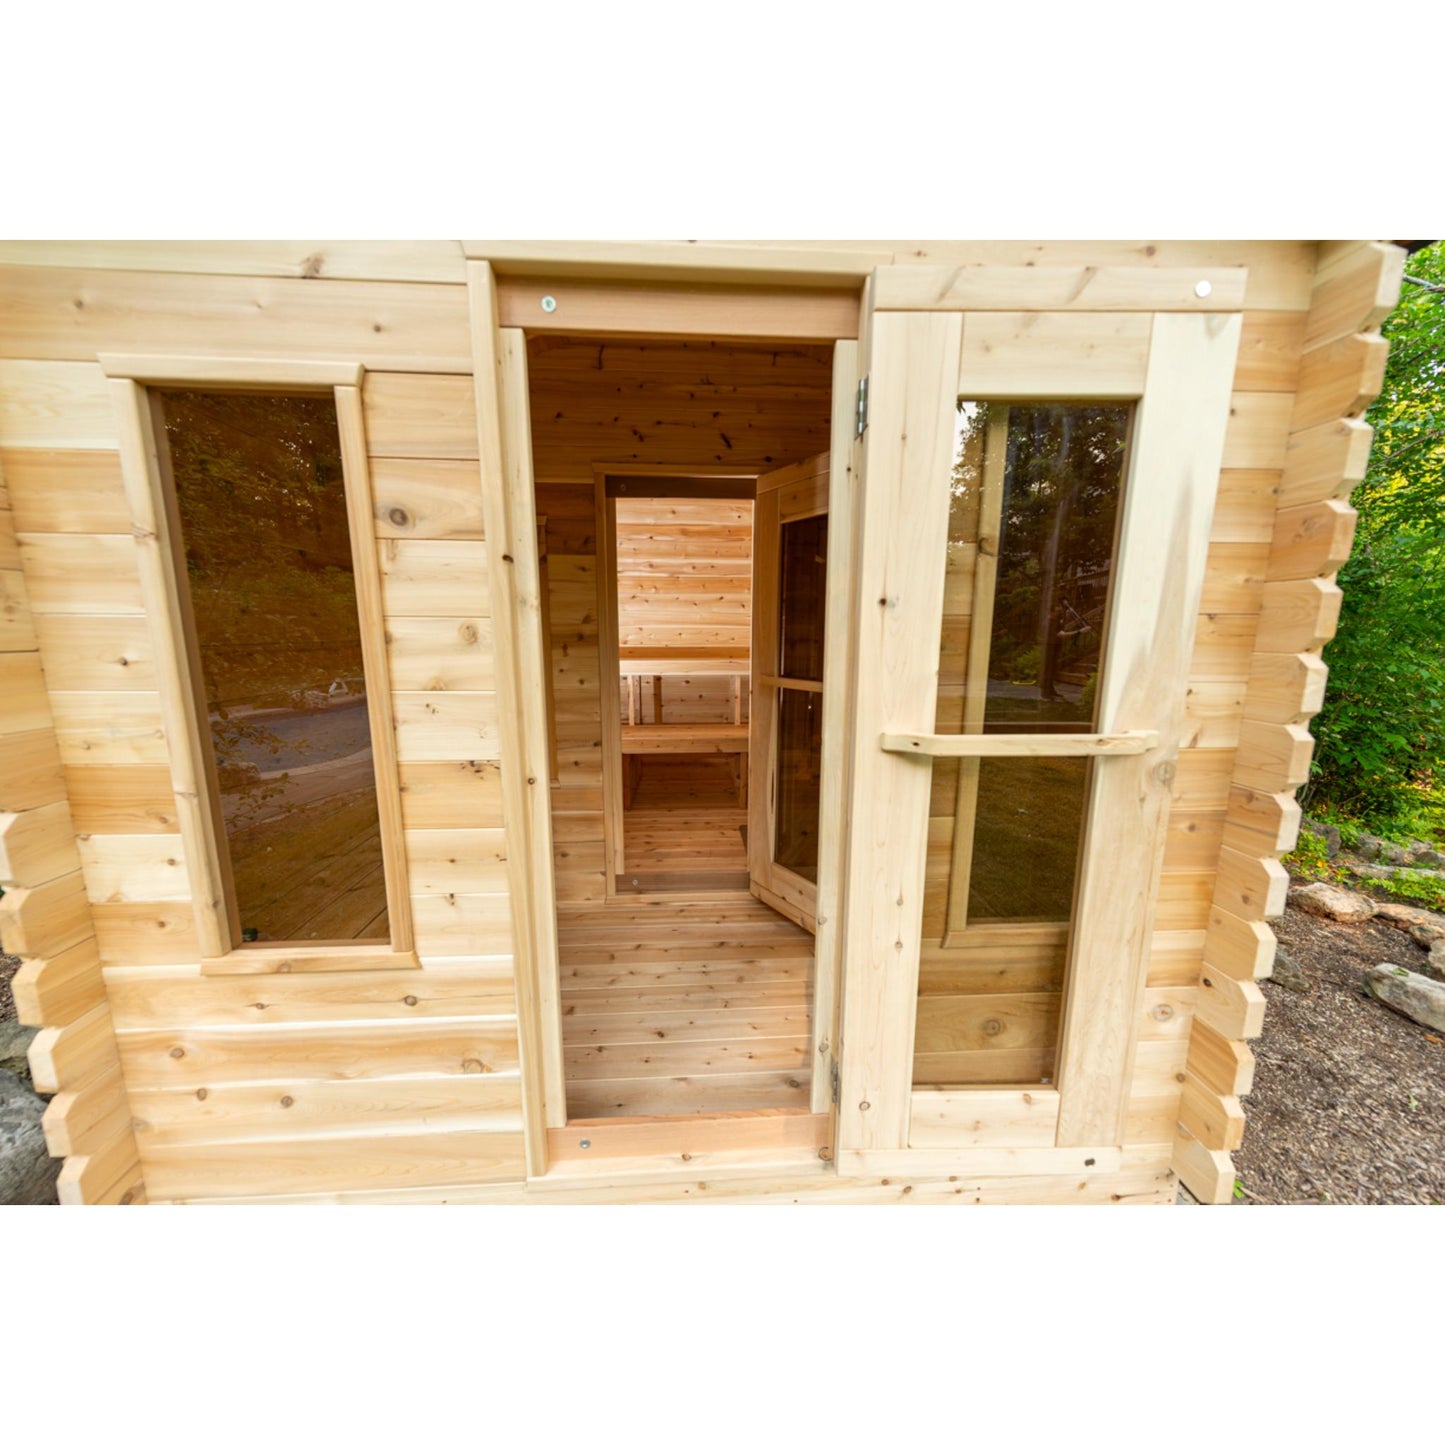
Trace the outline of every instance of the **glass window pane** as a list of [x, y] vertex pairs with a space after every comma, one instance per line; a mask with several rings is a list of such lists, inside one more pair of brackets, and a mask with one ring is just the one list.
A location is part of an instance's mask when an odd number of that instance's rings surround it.
[[775, 862], [808, 881], [817, 882], [821, 744], [821, 693], [784, 688], [778, 690], [778, 751], [776, 773]]
[[967, 918], [972, 925], [999, 920], [1069, 922], [1089, 770], [1089, 758], [987, 758], [971, 762], [977, 774]]
[[163, 392], [162, 403], [232, 874], [243, 942], [388, 939], [389, 930], [374, 771], [338, 427], [331, 397]]
[[[1132, 409], [1125, 405], [961, 403], [952, 478], [936, 728], [941, 733], [1083, 733], [1097, 730], [1096, 684], [1103, 658], [1118, 517]], [[1089, 759], [1033, 758], [934, 760], [914, 1081], [954, 1085], [1052, 1082], [1076, 880], [1092, 767]]]
[[815, 681], [822, 681], [826, 580], [827, 518], [826, 513], [785, 523], [781, 526], [780, 629], [780, 676]]

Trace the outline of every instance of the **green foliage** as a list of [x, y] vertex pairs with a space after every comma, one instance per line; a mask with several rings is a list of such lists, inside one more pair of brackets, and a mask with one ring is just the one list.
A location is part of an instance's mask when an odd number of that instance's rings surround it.
[[1385, 880], [1378, 880], [1378, 886], [1389, 894], [1437, 911], [1445, 911], [1445, 878], [1424, 876], [1415, 878], [1398, 877]]
[[1445, 245], [1438, 243], [1410, 257], [1406, 273], [1425, 285], [1406, 282], [1400, 304], [1383, 329], [1392, 347], [1382, 392], [1366, 418], [1376, 430], [1369, 473], [1352, 498], [1360, 516], [1353, 555], [1338, 579], [1345, 592], [1339, 634], [1324, 654], [1331, 670], [1326, 704], [1314, 727], [1318, 743], [1308, 801], [1313, 811], [1325, 804], [1378, 830], [1411, 828], [1438, 836], [1445, 821], [1445, 404], [1440, 383], [1445, 372]]
[[1292, 874], [1312, 880], [1335, 881], [1340, 870], [1332, 865], [1328, 857], [1325, 840], [1307, 828], [1302, 828], [1296, 847], [1283, 861]]

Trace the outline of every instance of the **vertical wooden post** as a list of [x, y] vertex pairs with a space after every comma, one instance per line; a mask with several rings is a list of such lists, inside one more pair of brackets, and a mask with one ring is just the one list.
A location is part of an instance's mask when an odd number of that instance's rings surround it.
[[469, 262], [468, 277], [483, 510], [494, 639], [502, 761], [501, 773], [514, 944], [527, 1168], [532, 1175], [546, 1172], [546, 1129], [565, 1124], [566, 1104], [561, 1042], [558, 965], [545, 701], [544, 656], [524, 338], [520, 332], [498, 331], [495, 282], [489, 263]]
[[963, 323], [958, 313], [879, 313], [871, 317], [871, 349], [867, 356], [870, 416], [862, 453], [856, 640], [855, 732], [852, 739], [850, 796], [853, 801], [843, 925], [843, 983], [838, 1140], [841, 1173], [844, 1151], [905, 1148], [908, 1136], [913, 1043], [921, 934], [930, 771], [916, 760], [881, 750], [883, 731], [932, 732], [937, 686], [937, 659], [943, 599], [949, 488]]

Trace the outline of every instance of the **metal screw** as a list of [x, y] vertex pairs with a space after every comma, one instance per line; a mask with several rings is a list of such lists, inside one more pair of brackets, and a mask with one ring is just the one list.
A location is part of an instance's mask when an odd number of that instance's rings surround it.
[[557, 308], [557, 302], [554, 296], [546, 295], [541, 298], [540, 306], [543, 312], [549, 314], [553, 313]]
[[579, 1141], [579, 1147], [584, 1150], [590, 1148], [590, 1139], [584, 1139]]
[[1207, 279], [1202, 279], [1196, 283], [1194, 289], [1196, 296], [1202, 299], [1208, 297], [1212, 292], [1212, 285]]

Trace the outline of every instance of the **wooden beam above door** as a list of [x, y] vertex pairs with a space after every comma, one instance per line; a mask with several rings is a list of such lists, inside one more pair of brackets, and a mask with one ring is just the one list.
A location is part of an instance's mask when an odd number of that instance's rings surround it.
[[545, 332], [630, 336], [678, 335], [714, 338], [818, 342], [857, 337], [860, 295], [857, 286], [820, 288], [620, 282], [550, 276], [507, 276], [497, 279], [500, 325], [523, 328], [530, 334]]

